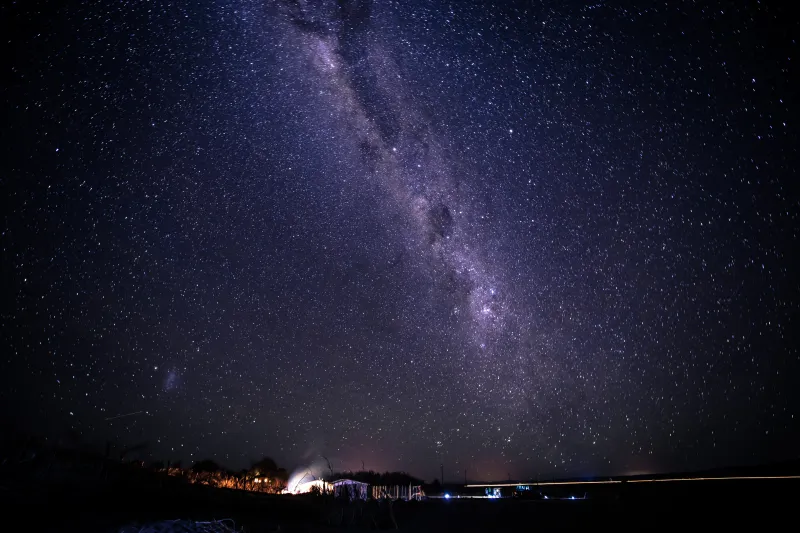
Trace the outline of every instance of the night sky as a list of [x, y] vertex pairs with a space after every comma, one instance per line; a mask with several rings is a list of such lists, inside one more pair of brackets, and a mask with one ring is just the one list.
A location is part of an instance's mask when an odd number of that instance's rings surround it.
[[443, 463], [446, 479], [492, 479], [624, 474], [761, 463], [796, 457], [800, 435], [798, 148], [797, 20], [775, 2], [580, 2], [308, 1], [223, 0], [190, 2], [4, 2], [3, 19], [2, 260], [0, 388], [4, 432], [127, 446], [147, 442], [146, 458], [190, 462], [209, 457], [236, 469], [265, 454], [290, 470], [329, 458], [336, 469], [402, 470], [432, 480]]

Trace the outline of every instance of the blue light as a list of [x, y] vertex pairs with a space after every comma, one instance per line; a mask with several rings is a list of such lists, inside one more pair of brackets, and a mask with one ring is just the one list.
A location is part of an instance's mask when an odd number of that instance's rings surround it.
[[450, 497], [451, 497], [449, 493], [445, 493], [444, 495], [445, 499], [450, 499]]
[[571, 501], [572, 500], [575, 500], [575, 496], [570, 496]]

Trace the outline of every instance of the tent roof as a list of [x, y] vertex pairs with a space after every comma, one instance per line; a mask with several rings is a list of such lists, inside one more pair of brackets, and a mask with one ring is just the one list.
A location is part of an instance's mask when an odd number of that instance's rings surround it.
[[368, 483], [366, 483], [354, 480], [348, 479], [340, 479], [332, 482], [333, 485], [348, 485], [352, 484], [361, 485], [368, 485]]

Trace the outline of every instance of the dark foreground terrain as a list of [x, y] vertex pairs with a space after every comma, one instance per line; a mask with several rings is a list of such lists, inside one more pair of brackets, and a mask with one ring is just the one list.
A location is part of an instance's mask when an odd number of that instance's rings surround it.
[[[594, 489], [585, 500], [553, 500], [541, 501], [506, 499], [458, 499], [395, 503], [391, 511], [401, 531], [504, 531], [564, 529], [651, 529], [738, 526], [752, 526], [771, 529], [793, 523], [800, 486], [800, 480], [763, 480], [759, 481], [705, 481], [625, 484]], [[237, 529], [246, 528], [249, 532], [395, 529], [387, 505], [374, 502], [346, 504], [314, 496], [274, 496], [175, 483], [168, 480], [158, 483], [101, 483], [94, 486], [63, 484], [12, 486], [2, 483], [3, 507], [13, 512], [21, 527], [28, 531], [119, 531], [123, 526], [172, 519], [206, 520], [228, 518], [235, 520]]]
[[[780, 529], [795, 522], [800, 479], [785, 479], [642, 482], [641, 477], [608, 484], [531, 486], [524, 494], [532, 499], [476, 499], [455, 497], [460, 493], [483, 494], [485, 488], [449, 486], [450, 499], [432, 499], [416, 502], [342, 502], [327, 496], [285, 496], [217, 488], [189, 483], [185, 477], [167, 475], [164, 471], [75, 450], [31, 449], [3, 453], [0, 463], [0, 505], [6, 512], [0, 530], [110, 532], [147, 530], [141, 527], [168, 520], [204, 521], [233, 519], [237, 531], [262, 532], [307, 532], [353, 530], [390, 530], [436, 532], [571, 530], [627, 530], [711, 527], [755, 527], [759, 530]], [[800, 463], [793, 462], [762, 467], [690, 474], [696, 476], [777, 476], [800, 473]], [[177, 531], [173, 526], [162, 531]], [[568, 500], [570, 496], [587, 499]]]

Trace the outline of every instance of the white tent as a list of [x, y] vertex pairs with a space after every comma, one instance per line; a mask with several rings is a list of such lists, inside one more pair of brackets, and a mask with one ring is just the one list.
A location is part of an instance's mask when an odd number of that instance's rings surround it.
[[369, 484], [353, 480], [345, 479], [335, 480], [332, 484], [335, 496], [338, 497], [347, 497], [351, 500], [359, 499], [366, 500], [369, 496]]

